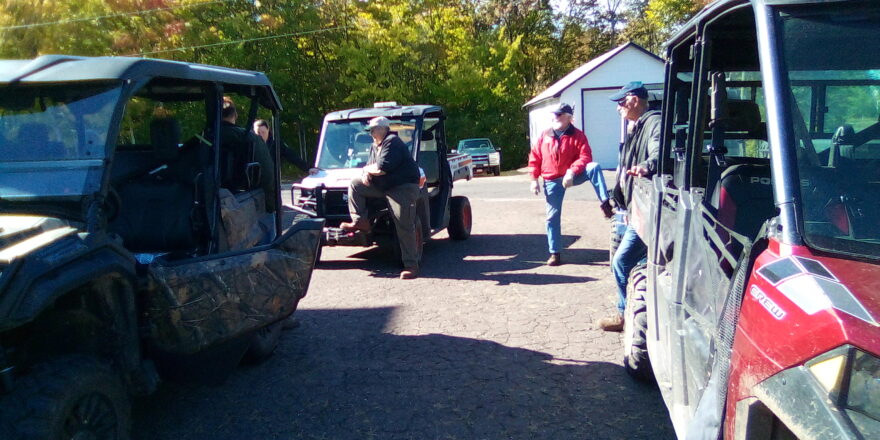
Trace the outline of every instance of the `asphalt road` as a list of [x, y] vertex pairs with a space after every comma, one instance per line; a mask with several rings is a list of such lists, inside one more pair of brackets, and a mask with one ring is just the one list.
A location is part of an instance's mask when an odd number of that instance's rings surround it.
[[596, 321], [613, 310], [614, 286], [608, 265], [608, 222], [603, 218], [589, 184], [571, 189], [563, 208], [564, 264], [555, 268], [542, 265], [547, 257], [543, 198], [529, 194], [527, 177], [515, 172], [499, 177], [485, 177], [457, 184], [453, 193], [470, 197], [474, 215], [473, 235], [468, 241], [452, 242], [443, 231], [426, 246], [421, 277], [410, 281], [397, 280], [399, 268], [382, 252], [355, 248], [327, 248], [297, 315], [302, 326], [286, 332], [275, 355], [262, 365], [239, 368], [224, 384], [215, 387], [165, 383], [156, 395], [136, 401], [133, 432], [136, 439], [619, 439], [665, 439], [675, 437], [658, 390], [632, 381], [623, 370], [620, 335], [596, 330]]

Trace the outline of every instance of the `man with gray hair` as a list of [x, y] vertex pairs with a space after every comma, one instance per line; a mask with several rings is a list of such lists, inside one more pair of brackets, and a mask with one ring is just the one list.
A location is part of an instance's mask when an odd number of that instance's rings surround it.
[[419, 170], [409, 150], [403, 141], [390, 131], [390, 120], [385, 117], [375, 117], [369, 121], [367, 128], [373, 140], [369, 158], [361, 177], [352, 179], [348, 192], [349, 211], [353, 221], [340, 224], [341, 228], [348, 231], [360, 230], [368, 232], [371, 228], [367, 210], [366, 198], [385, 198], [388, 202], [395, 225], [397, 235], [401, 250], [401, 255], [404, 268], [400, 275], [400, 279], [412, 279], [418, 276], [420, 256], [415, 227], [416, 205], [419, 195]]
[[[648, 92], [641, 82], [631, 82], [609, 98], [617, 103], [617, 111], [628, 123], [627, 137], [620, 154], [616, 185], [613, 192], [616, 203], [620, 209], [630, 209], [635, 178], [650, 178], [657, 170], [660, 148], [661, 116], [659, 111], [649, 111]], [[630, 224], [627, 216], [627, 228], [613, 257], [611, 263], [618, 289], [617, 311], [610, 316], [600, 320], [598, 324], [605, 331], [622, 331], [624, 324], [624, 313], [626, 301], [626, 289], [630, 272], [647, 254], [647, 248]]]

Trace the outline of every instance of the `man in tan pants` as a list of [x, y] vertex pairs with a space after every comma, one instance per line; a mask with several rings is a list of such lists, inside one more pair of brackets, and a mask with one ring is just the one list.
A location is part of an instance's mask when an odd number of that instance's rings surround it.
[[349, 211], [353, 221], [340, 224], [341, 229], [351, 231], [358, 230], [369, 231], [370, 227], [366, 203], [366, 198], [385, 198], [388, 202], [396, 228], [404, 269], [400, 275], [400, 279], [412, 279], [418, 276], [420, 257], [415, 228], [416, 205], [419, 195], [419, 170], [409, 150], [401, 139], [390, 132], [390, 121], [384, 117], [377, 117], [369, 120], [368, 129], [374, 141], [370, 153], [370, 157], [361, 177], [352, 179], [348, 190], [349, 200]]

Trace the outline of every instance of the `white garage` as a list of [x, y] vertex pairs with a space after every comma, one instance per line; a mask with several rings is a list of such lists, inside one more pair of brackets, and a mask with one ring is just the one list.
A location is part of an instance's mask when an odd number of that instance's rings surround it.
[[574, 107], [574, 124], [585, 132], [593, 153], [593, 161], [598, 162], [603, 169], [616, 169], [619, 148], [622, 138], [622, 125], [614, 104], [608, 97], [631, 81], [642, 81], [649, 90], [661, 90], [664, 74], [664, 60], [638, 45], [630, 42], [614, 49], [592, 60], [576, 69], [523, 105], [529, 112], [529, 131], [531, 142], [537, 140], [541, 133], [550, 126], [552, 116], [550, 111], [562, 101]]

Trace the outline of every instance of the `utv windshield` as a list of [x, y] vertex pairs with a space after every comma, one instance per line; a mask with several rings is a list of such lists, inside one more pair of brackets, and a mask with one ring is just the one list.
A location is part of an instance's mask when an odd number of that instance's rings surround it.
[[[357, 120], [329, 121], [325, 126], [318, 158], [318, 169], [360, 168], [366, 165], [369, 159], [373, 140], [367, 129], [368, 120]], [[391, 120], [391, 132], [401, 138], [412, 151], [414, 133], [416, 129], [415, 121], [409, 120]]]
[[99, 189], [107, 136], [115, 107], [119, 99], [120, 89], [117, 84], [107, 85], [64, 84], [47, 86], [0, 85], [0, 200], [37, 199], [47, 197], [79, 196]]
[[814, 4], [808, 9], [789, 8], [781, 11], [778, 16], [782, 38], [781, 46], [790, 87], [786, 93], [790, 109], [793, 137], [796, 141], [801, 192], [803, 203], [804, 238], [808, 245], [818, 249], [873, 258], [880, 258], [880, 121], [880, 4], [855, 8], [839, 5], [820, 7]]

